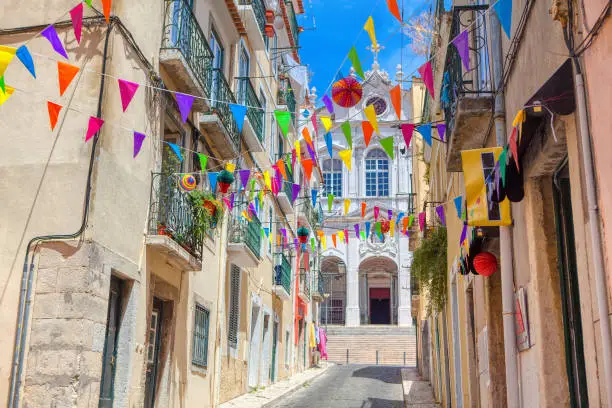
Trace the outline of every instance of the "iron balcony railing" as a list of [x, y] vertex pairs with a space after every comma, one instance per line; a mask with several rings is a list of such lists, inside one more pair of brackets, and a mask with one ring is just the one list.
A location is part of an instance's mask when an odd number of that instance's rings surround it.
[[305, 295], [306, 299], [310, 299], [311, 287], [310, 274], [309, 272], [302, 269], [300, 274], [299, 285], [299, 293]]
[[345, 308], [342, 306], [330, 306], [326, 304], [322, 304], [320, 313], [321, 315], [321, 323], [324, 325], [345, 325]]
[[240, 151], [240, 134], [238, 130], [237, 124], [229, 107], [229, 103], [235, 104], [236, 100], [232, 91], [221, 69], [215, 68], [208, 71], [208, 85], [211, 92], [211, 99], [210, 103], [213, 110], [219, 117], [226, 131], [230, 136], [236, 151]]
[[198, 83], [203, 89], [207, 97], [210, 95], [210, 83], [208, 80], [208, 74], [212, 65], [213, 55], [205, 36], [191, 9], [185, 0], [165, 0], [165, 10], [164, 25], [161, 49], [174, 50], [180, 52], [192, 71]]
[[289, 166], [286, 161], [285, 163], [285, 171], [287, 175], [287, 179], [283, 184], [283, 190], [286, 195], [290, 201], [292, 199], [294, 178]]
[[290, 0], [285, 2], [287, 13], [287, 15], [290, 25], [291, 34], [293, 38], [295, 47], [299, 47], [299, 32], [297, 19], [292, 2]]
[[289, 261], [284, 253], [279, 253], [277, 263], [275, 269], [274, 284], [282, 286], [285, 290], [287, 294], [291, 295], [291, 267]]
[[450, 44], [448, 46], [440, 95], [441, 105], [444, 111], [447, 128], [451, 133], [453, 128], [459, 99], [465, 97], [492, 97], [493, 93], [491, 69], [487, 41], [487, 15], [488, 5], [472, 5], [468, 6], [454, 6], [450, 35], [451, 39], [467, 28], [470, 53], [470, 70], [466, 70], [462, 63], [456, 48]]
[[291, 86], [289, 79], [282, 79], [280, 84], [277, 103], [280, 105], [286, 105], [288, 110], [292, 116], [292, 122], [295, 123], [297, 103], [296, 101], [295, 94]]
[[196, 258], [201, 261], [201, 254], [202, 244], [204, 237], [197, 229], [194, 222], [194, 211], [187, 194], [178, 188], [176, 176], [172, 175], [157, 173], [153, 173], [151, 187], [150, 200], [151, 204], [149, 213], [148, 234], [153, 235], [166, 235], [178, 243]]
[[[261, 258], [261, 224], [258, 217], [253, 213], [250, 221], [239, 215], [246, 206], [238, 204], [234, 208], [234, 214], [229, 232], [229, 239], [230, 243], [244, 243], [252, 252], [256, 257]], [[241, 211], [236, 211], [238, 209]]]
[[265, 14], [266, 8], [263, 0], [239, 0], [239, 5], [250, 5], [252, 8], [256, 18], [262, 36], [265, 36], [265, 29], [266, 21]]
[[320, 271], [315, 271], [315, 290], [322, 298], [325, 294], [325, 283], [323, 275]]
[[249, 78], [247, 77], [237, 77], [238, 85], [238, 102], [243, 105], [247, 106], [247, 116], [252, 127], [257, 136], [258, 140], [263, 143], [264, 131], [263, 133], [264, 120], [265, 116], [259, 99]]
[[322, 210], [318, 202], [316, 208], [313, 208], [310, 200], [307, 199], [302, 200], [302, 205], [301, 210], [305, 217], [308, 221], [312, 228], [316, 228], [319, 225], [323, 218]]

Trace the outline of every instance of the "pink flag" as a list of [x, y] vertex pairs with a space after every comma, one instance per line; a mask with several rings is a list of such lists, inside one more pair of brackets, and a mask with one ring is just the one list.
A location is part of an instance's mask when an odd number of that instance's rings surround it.
[[316, 112], [313, 112], [312, 117], [311, 115], [311, 120], [313, 125], [315, 134], [319, 135], [318, 134], [318, 128]]
[[294, 149], [292, 149], [292, 156], [291, 161], [292, 165], [292, 169], [294, 168], [297, 156], [296, 150]]
[[431, 62], [427, 60], [427, 62], [417, 69], [423, 81], [431, 96], [435, 99], [434, 87], [432, 67], [431, 66]]
[[232, 205], [230, 201], [227, 197], [223, 197], [222, 199], [223, 201], [226, 205], [229, 211], [232, 211]]
[[467, 29], [463, 31], [456, 37], [450, 42], [455, 46], [457, 50], [461, 60], [466, 70], [470, 70], [469, 50], [468, 37], [468, 33]]
[[425, 225], [425, 212], [422, 212], [418, 214], [419, 226], [421, 233], [424, 229]]
[[379, 212], [379, 208], [378, 206], [374, 206], [374, 212], [373, 210], [374, 216], [375, 221], [377, 219], [378, 219]]
[[89, 141], [99, 130], [102, 126], [104, 122], [102, 119], [94, 117], [90, 117], [89, 120], [88, 127], [85, 139], [85, 142]]
[[80, 44], [82, 30], [83, 8], [83, 3], [80, 3], [71, 10], [70, 9], [70, 14], [72, 21], [73, 28], [76, 40]]
[[187, 121], [189, 115], [194, 101], [194, 97], [193, 96], [176, 92], [174, 95], [180, 112], [183, 123]]
[[415, 129], [415, 125], [413, 124], [404, 123], [401, 126], [402, 133], [406, 144], [406, 148], [409, 148], [414, 129]]
[[146, 136], [145, 134], [134, 131], [133, 136], [134, 136], [134, 140], [133, 157], [135, 158], [138, 154], [141, 149], [142, 145], [143, 142]]
[[121, 100], [122, 104], [123, 112], [125, 112], [131, 101], [135, 93], [139, 86], [139, 84], [132, 82], [120, 79], [118, 79], [118, 83], [119, 87]]

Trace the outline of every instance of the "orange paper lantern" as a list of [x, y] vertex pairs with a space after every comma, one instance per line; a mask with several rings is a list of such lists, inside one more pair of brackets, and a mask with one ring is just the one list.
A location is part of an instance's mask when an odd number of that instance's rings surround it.
[[497, 270], [497, 259], [494, 255], [489, 252], [481, 252], [474, 257], [473, 262], [474, 268], [479, 275], [483, 276], [488, 277], [494, 274]]

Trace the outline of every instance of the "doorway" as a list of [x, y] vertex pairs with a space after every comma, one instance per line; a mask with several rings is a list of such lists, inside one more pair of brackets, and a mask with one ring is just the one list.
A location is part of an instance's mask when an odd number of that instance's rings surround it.
[[261, 357], [260, 362], [259, 385], [266, 385], [268, 384], [270, 369], [270, 327], [270, 314], [264, 312], [263, 324], [262, 347]]
[[104, 350], [102, 366], [102, 374], [100, 388], [99, 408], [112, 408], [113, 404], [113, 393], [117, 354], [117, 340], [121, 317], [122, 281], [114, 276], [111, 276], [108, 311], [107, 316], [107, 325], [105, 337]]
[[250, 335], [250, 344], [248, 370], [248, 386], [251, 388], [257, 388], [258, 384], [258, 375], [260, 348], [260, 335], [261, 329], [260, 308], [257, 304], [253, 303], [252, 308], [251, 326]]
[[270, 382], [273, 383], [276, 381], [277, 365], [277, 352], [279, 329], [279, 325], [278, 321], [274, 321], [273, 326], [272, 349], [272, 359], [270, 373]]
[[153, 304], [147, 336], [147, 357], [144, 408], [154, 408], [158, 373], [159, 369], [159, 356], [160, 352], [163, 315], [163, 301], [154, 296]]
[[370, 303], [369, 301], [370, 311], [370, 324], [391, 324], [391, 303], [390, 288], [370, 288], [369, 293]]

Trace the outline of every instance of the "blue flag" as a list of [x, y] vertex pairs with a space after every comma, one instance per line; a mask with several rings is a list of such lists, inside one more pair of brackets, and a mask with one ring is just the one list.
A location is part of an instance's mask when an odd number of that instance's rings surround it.
[[370, 233], [370, 229], [371, 223], [368, 221], [366, 221], [365, 224], [366, 233], [366, 237], [369, 237]]
[[32, 75], [35, 79], [37, 77], [36, 76], [33, 59], [29, 51], [25, 45], [22, 45], [17, 49], [16, 54], [17, 57]]
[[327, 147], [329, 154], [330, 158], [334, 157], [333, 156], [332, 140], [332, 136], [331, 132], [327, 132], [324, 137]]
[[458, 217], [461, 218], [462, 200], [462, 196], [459, 196], [454, 199], [454, 203], [456, 208], [457, 214]]
[[417, 127], [416, 130], [422, 136], [424, 141], [431, 146], [432, 144], [432, 131], [431, 126], [430, 124], [426, 124]]
[[216, 189], [218, 172], [208, 172], [208, 176], [212, 192], [216, 192]]
[[396, 225], [399, 225], [400, 221], [403, 217], [404, 216], [404, 212], [400, 212], [398, 216], [396, 221]]
[[511, 38], [512, 9], [512, 0], [498, 0], [494, 5], [493, 3], [493, 8], [497, 15], [500, 21], [502, 27], [504, 31], [508, 38]]
[[167, 142], [166, 142], [174, 152], [178, 158], [182, 163], [183, 159], [183, 158], [181, 154], [180, 147], [173, 143]]
[[318, 192], [316, 189], [312, 189], [311, 192], [313, 207], [317, 206], [316, 205], [317, 198]]
[[228, 105], [236, 122], [238, 129], [239, 132], [242, 132], [245, 116], [247, 111], [247, 107], [242, 105], [235, 104], [229, 103]]

